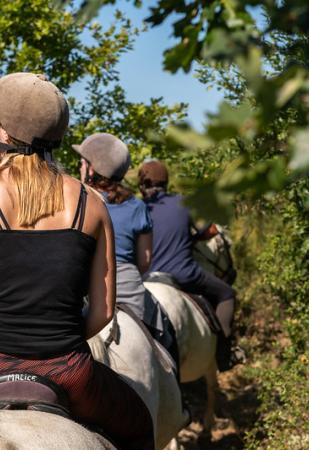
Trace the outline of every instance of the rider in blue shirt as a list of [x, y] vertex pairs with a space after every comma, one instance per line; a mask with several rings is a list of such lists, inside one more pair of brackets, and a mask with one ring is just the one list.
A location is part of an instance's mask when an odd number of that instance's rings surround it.
[[234, 315], [235, 293], [232, 287], [205, 270], [194, 260], [192, 252], [193, 241], [191, 231], [192, 224], [189, 211], [183, 204], [182, 196], [167, 193], [168, 172], [164, 164], [156, 160], [152, 160], [143, 164], [139, 172], [139, 180], [140, 188], [150, 212], [153, 223], [153, 255], [149, 272], [162, 272], [169, 273], [183, 290], [189, 293], [202, 295], [210, 301], [214, 308], [222, 328], [222, 333], [219, 337], [218, 353], [217, 357], [219, 369], [226, 370], [232, 366], [231, 343], [232, 324]]
[[177, 352], [170, 323], [166, 315], [162, 310], [159, 303], [145, 288], [142, 281], [141, 275], [149, 269], [152, 253], [152, 221], [145, 203], [134, 196], [130, 189], [123, 185], [122, 181], [130, 166], [130, 156], [127, 146], [119, 139], [109, 133], [97, 133], [87, 138], [82, 144], [81, 178], [101, 194], [105, 202], [113, 224], [115, 239], [115, 248], [117, 268], [117, 277], [116, 281], [117, 293], [116, 299], [118, 304], [127, 305], [133, 313], [144, 322], [154, 338], [167, 348], [177, 362]]
[[113, 203], [108, 200], [108, 192], [105, 191], [102, 193], [104, 198], [112, 220], [115, 232], [115, 243], [116, 259], [118, 263], [129, 263], [138, 265], [137, 251], [137, 247], [136, 243], [139, 239], [139, 235], [144, 234], [152, 233], [152, 221], [148, 210], [143, 201], [139, 200], [131, 194], [127, 199], [120, 203]]

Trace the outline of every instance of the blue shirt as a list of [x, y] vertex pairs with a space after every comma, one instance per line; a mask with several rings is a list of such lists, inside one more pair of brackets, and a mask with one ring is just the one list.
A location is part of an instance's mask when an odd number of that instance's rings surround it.
[[152, 231], [152, 222], [146, 206], [144, 202], [132, 196], [121, 204], [116, 204], [108, 203], [104, 194], [103, 197], [106, 201], [106, 205], [110, 214], [114, 229], [115, 237], [116, 262], [136, 264], [136, 244], [138, 235], [144, 233], [148, 233]]
[[161, 192], [146, 200], [147, 207], [148, 206], [153, 224], [153, 250], [151, 267], [149, 271], [159, 271], [169, 273], [181, 284], [193, 282], [201, 277], [202, 271], [197, 262], [193, 259], [192, 252], [192, 240], [190, 228], [191, 222], [189, 211], [182, 203], [182, 197], [179, 195], [171, 195], [164, 192]]

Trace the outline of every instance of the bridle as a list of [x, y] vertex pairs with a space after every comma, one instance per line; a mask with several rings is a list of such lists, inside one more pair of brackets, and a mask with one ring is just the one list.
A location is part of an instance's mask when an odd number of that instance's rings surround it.
[[220, 278], [224, 279], [234, 268], [232, 257], [230, 251], [230, 247], [223, 233], [219, 231], [218, 231], [217, 235], [220, 235], [221, 238], [223, 243], [227, 258], [228, 262], [228, 266], [225, 270], [220, 267], [217, 263], [209, 258], [196, 246], [195, 245], [194, 250], [198, 253], [210, 264], [220, 273]]

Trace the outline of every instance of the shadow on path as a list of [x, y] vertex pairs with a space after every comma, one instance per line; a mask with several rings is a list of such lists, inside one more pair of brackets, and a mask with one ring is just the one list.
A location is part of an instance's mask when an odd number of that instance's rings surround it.
[[217, 395], [216, 410], [216, 421], [210, 437], [203, 429], [202, 423], [206, 402], [206, 387], [205, 382], [201, 380], [183, 385], [183, 394], [185, 399], [191, 408], [193, 420], [189, 427], [179, 433], [180, 442], [185, 450], [240, 450], [244, 448], [243, 435], [252, 428], [257, 418], [257, 408], [259, 405], [257, 398], [257, 390], [255, 384], [249, 384], [242, 375], [243, 367], [239, 366], [228, 372], [219, 375], [219, 391]]

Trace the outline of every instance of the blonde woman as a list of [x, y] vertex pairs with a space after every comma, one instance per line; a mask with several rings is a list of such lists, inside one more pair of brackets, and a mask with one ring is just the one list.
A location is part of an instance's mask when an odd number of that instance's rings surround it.
[[[29, 373], [46, 377], [59, 385], [67, 392], [70, 408], [74, 417], [83, 422], [99, 425], [120, 449], [153, 449], [153, 435], [151, 419], [148, 411], [141, 399], [119, 376], [107, 367], [94, 361], [86, 340], [101, 330], [113, 317], [115, 298], [115, 264], [113, 232], [109, 216], [101, 199], [74, 179], [64, 174], [52, 160], [51, 153], [53, 148], [58, 147], [67, 127], [69, 116], [68, 105], [60, 91], [43, 77], [28, 73], [17, 73], [0, 78], [0, 273], [0, 375], [12, 373]], [[82, 317], [83, 296], [89, 294], [89, 307], [86, 317]]]

